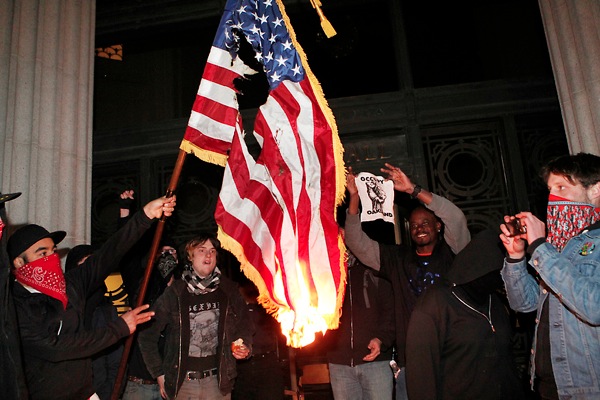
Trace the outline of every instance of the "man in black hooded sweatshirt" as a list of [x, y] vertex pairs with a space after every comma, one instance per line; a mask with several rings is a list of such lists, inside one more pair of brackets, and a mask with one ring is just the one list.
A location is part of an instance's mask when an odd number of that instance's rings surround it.
[[0, 385], [4, 399], [25, 400], [29, 398], [28, 391], [26, 385], [21, 352], [21, 345], [15, 308], [12, 293], [13, 282], [10, 278], [10, 263], [6, 247], [7, 230], [6, 225], [8, 221], [6, 213], [5, 202], [15, 199], [22, 193], [11, 193], [9, 194], [0, 194]]
[[419, 299], [410, 319], [406, 347], [406, 371], [408, 395], [411, 400], [458, 399], [499, 400], [524, 398], [513, 360], [511, 341], [512, 332], [507, 310], [496, 292], [503, 286], [500, 272], [504, 257], [500, 241], [494, 232], [487, 230], [478, 234], [456, 257], [447, 275], [448, 285], [433, 286]]
[[12, 291], [22, 346], [24, 367], [27, 385], [31, 400], [69, 400], [97, 398], [92, 382], [91, 356], [134, 332], [138, 324], [149, 321], [154, 313], [145, 312], [147, 305], [129, 311], [103, 329], [85, 330], [83, 321], [84, 309], [89, 294], [97, 288], [115, 268], [123, 255], [131, 246], [152, 224], [153, 220], [165, 215], [170, 216], [174, 210], [176, 200], [174, 196], [169, 198], [161, 197], [150, 202], [125, 226], [109, 238], [100, 249], [85, 261], [83, 266], [63, 274], [55, 246], [67, 235], [64, 231], [50, 232], [38, 225], [32, 224], [24, 226], [13, 233], [7, 242], [7, 250], [13, 266], [12, 273], [15, 280]]

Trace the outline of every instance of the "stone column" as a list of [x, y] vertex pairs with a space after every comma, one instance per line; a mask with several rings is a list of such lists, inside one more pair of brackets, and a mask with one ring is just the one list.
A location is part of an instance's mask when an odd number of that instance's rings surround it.
[[90, 241], [91, 223], [92, 110], [95, 19], [95, 0], [0, 0], [0, 110], [0, 164], [2, 168], [0, 186], [3, 192], [24, 192], [21, 197], [7, 204], [10, 225], [37, 223], [51, 230], [65, 230], [68, 234], [63, 247]]
[[538, 0], [541, 12], [563, 117], [568, 142], [571, 153], [586, 152], [600, 155], [600, 2], [596, 0]]

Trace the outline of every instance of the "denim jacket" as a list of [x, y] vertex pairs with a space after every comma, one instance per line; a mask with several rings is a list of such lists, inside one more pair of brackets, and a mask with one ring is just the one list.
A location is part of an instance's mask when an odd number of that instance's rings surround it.
[[[543, 302], [549, 299], [549, 311], [551, 362], [560, 399], [600, 399], [600, 224], [595, 224], [568, 242], [562, 252], [558, 252], [551, 244], [544, 242], [527, 251], [532, 253], [530, 264], [538, 273], [548, 289], [544, 288], [527, 272], [525, 259], [515, 262], [505, 261], [502, 271], [511, 308], [519, 312], [530, 312], [537, 309], [536, 324], [539, 323]], [[535, 362], [536, 340], [534, 339], [531, 360], [532, 387], [535, 374]], [[537, 338], [537, 324], [535, 335]]]

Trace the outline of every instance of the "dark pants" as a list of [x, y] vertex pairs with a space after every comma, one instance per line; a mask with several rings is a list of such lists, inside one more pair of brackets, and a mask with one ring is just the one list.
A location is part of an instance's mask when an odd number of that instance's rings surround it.
[[284, 391], [283, 372], [275, 352], [262, 355], [254, 355], [251, 359], [237, 362], [237, 376], [232, 396], [232, 400], [277, 400], [284, 399]]

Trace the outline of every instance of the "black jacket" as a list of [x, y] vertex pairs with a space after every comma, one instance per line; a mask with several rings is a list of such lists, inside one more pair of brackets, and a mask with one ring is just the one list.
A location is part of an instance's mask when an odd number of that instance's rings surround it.
[[[361, 359], [370, 353], [368, 346], [371, 339], [376, 337], [385, 342], [393, 342], [394, 332], [394, 298], [391, 285], [388, 281], [378, 278], [375, 271], [366, 267], [356, 259], [348, 269], [346, 288], [339, 328], [328, 332], [325, 336], [328, 350], [327, 358], [329, 363], [354, 366], [366, 363]], [[375, 361], [388, 361], [392, 359], [392, 346], [382, 346], [381, 352]]]
[[129, 335], [129, 329], [123, 319], [112, 322], [105, 328], [88, 331], [84, 330], [84, 317], [86, 300], [90, 294], [103, 284], [105, 279], [116, 267], [121, 257], [129, 248], [151, 225], [152, 221], [141, 211], [125, 226], [116, 233], [95, 253], [86, 260], [84, 265], [65, 274], [68, 303], [65, 311], [61, 302], [41, 293], [32, 293], [18, 283], [14, 284], [13, 293], [21, 337], [24, 357], [25, 373], [30, 394], [32, 399], [65, 400], [87, 399], [93, 394], [91, 356], [121, 339]]
[[[417, 263], [417, 255], [411, 247], [404, 245], [380, 245], [380, 277], [388, 280], [392, 283], [395, 303], [395, 339], [398, 365], [405, 366], [405, 354], [406, 334], [410, 317], [418, 298], [411, 286], [410, 279], [416, 275]], [[447, 243], [443, 240], [437, 243], [429, 259], [428, 271], [437, 274], [443, 280], [453, 261], [454, 254]], [[391, 344], [383, 342], [387, 345]]]
[[501, 285], [500, 271], [504, 256], [497, 233], [485, 231], [479, 234], [457, 255], [447, 276], [453, 285], [433, 285], [419, 299], [410, 319], [406, 345], [406, 372], [408, 395], [411, 400], [427, 400], [458, 399], [489, 400], [520, 399], [524, 397], [512, 355], [512, 332], [507, 309], [495, 292]]
[[25, 376], [23, 371], [20, 341], [13, 298], [11, 294], [12, 290], [12, 281], [8, 264], [8, 256], [2, 255], [2, 261], [0, 264], [0, 388], [3, 388], [3, 394], [7, 399], [22, 400], [28, 399], [28, 394], [25, 382]]
[[[152, 324], [139, 333], [138, 343], [148, 370], [154, 378], [165, 374], [165, 389], [169, 398], [174, 398], [183, 383], [187, 369], [186, 361], [190, 345], [190, 324], [187, 304], [184, 304], [184, 294], [188, 284], [182, 280], [176, 280], [157, 300], [152, 308], [156, 314]], [[237, 284], [225, 277], [221, 276], [218, 290], [222, 291], [226, 298], [226, 304], [221, 304], [221, 309], [218, 332], [219, 336], [217, 352], [218, 358], [218, 377], [220, 390], [224, 394], [231, 392], [237, 375], [236, 368], [236, 359], [232, 356], [230, 344], [239, 338], [243, 339], [244, 343], [251, 348], [254, 328], [245, 303], [238, 290]], [[164, 356], [159, 349], [159, 340], [163, 330], [165, 335]]]

